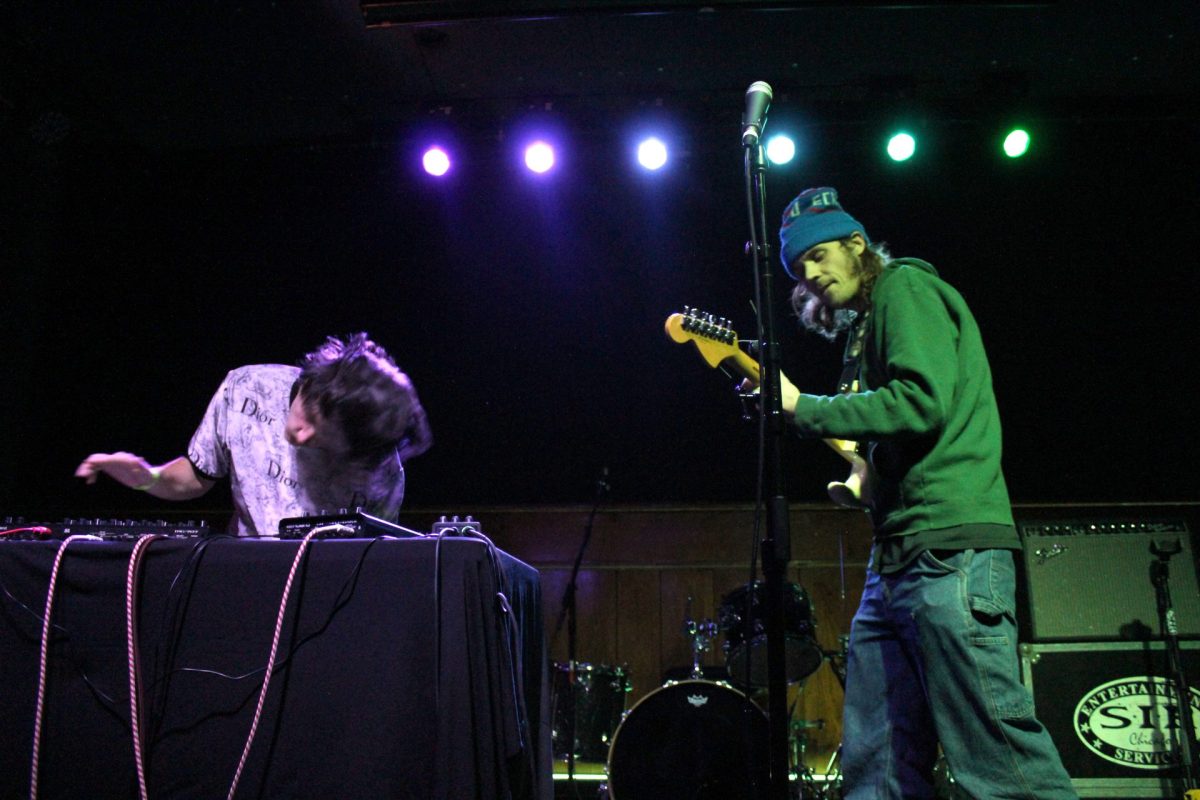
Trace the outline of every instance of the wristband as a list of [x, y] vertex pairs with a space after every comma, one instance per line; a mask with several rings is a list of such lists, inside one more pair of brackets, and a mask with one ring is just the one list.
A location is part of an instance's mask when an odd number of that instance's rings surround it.
[[157, 467], [150, 467], [149, 470], [150, 474], [150, 478], [146, 483], [132, 487], [134, 489], [138, 491], [147, 491], [157, 483], [161, 479], [162, 470]]

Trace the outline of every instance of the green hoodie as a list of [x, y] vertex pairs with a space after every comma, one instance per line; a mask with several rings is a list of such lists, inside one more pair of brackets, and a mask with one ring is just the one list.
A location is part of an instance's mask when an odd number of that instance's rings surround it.
[[[859, 374], [861, 392], [829, 396], [801, 395], [795, 408], [795, 424], [802, 435], [876, 443], [870, 456], [876, 475], [871, 513], [877, 538], [919, 534], [924, 547], [1019, 546], [1001, 466], [1001, 429], [989, 367], [978, 326], [961, 295], [939, 277], [931, 265], [918, 259], [896, 259], [886, 266], [874, 285]], [[948, 539], [946, 529], [958, 529]]]

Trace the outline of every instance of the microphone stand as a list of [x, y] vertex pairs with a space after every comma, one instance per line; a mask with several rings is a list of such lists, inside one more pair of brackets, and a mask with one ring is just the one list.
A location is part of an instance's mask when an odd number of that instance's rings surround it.
[[1175, 688], [1180, 736], [1177, 743], [1185, 786], [1185, 797], [1190, 800], [1200, 797], [1200, 779], [1197, 772], [1197, 736], [1193, 721], [1191, 694], [1182, 661], [1176, 618], [1169, 590], [1169, 558], [1183, 550], [1178, 539], [1160, 542], [1151, 541], [1150, 550], [1158, 559], [1150, 564], [1151, 579], [1156, 589], [1156, 599], [1164, 640], [1167, 662]]
[[600, 506], [610, 487], [608, 480], [608, 468], [604, 467], [596, 484], [595, 498], [585, 526], [584, 536], [574, 562], [569, 581], [564, 593], [562, 608], [552, 638], [558, 636], [565, 618], [567, 622], [568, 638], [568, 676], [567, 685], [569, 693], [567, 711], [567, 772], [568, 780], [574, 788], [574, 777], [577, 721], [575, 689], [576, 685], [577, 645], [576, 604], [577, 580], [583, 558], [592, 534], [595, 518]]
[[760, 414], [764, 415], [766, 438], [764, 443], [766, 507], [765, 537], [761, 544], [761, 559], [764, 578], [767, 646], [770, 790], [768, 796], [773, 800], [787, 800], [789, 794], [788, 725], [783, 588], [791, 553], [788, 503], [783, 489], [782, 446], [786, 429], [781, 405], [780, 354], [775, 334], [773, 289], [774, 269], [767, 241], [765, 207], [765, 162], [763, 149], [756, 135], [753, 142], [745, 143], [746, 186], [751, 228], [751, 251], [755, 272], [761, 353]]

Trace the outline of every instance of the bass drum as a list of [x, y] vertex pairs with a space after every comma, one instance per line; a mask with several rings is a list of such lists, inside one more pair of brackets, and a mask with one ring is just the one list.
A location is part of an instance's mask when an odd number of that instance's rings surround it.
[[744, 695], [727, 684], [701, 680], [688, 680], [667, 684], [642, 698], [630, 711], [615, 733], [608, 759], [608, 787], [610, 800], [663, 800], [676, 797], [697, 800], [749, 800], [765, 797], [769, 782], [768, 755], [769, 726], [765, 714]]

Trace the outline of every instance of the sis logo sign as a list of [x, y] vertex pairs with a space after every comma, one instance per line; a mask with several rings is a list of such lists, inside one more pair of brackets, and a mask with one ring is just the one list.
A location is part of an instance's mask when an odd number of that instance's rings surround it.
[[[1107, 682], [1089, 691], [1076, 706], [1073, 718], [1075, 732], [1081, 742], [1096, 755], [1115, 764], [1143, 770], [1161, 770], [1176, 765], [1183, 716], [1176, 700], [1174, 683], [1162, 677], [1133, 676]], [[1190, 695], [1186, 717], [1195, 730], [1200, 728], [1200, 692], [1189, 687]]]

